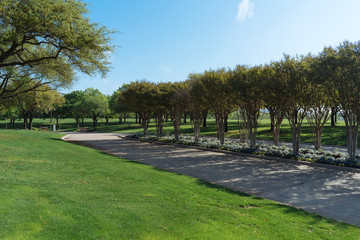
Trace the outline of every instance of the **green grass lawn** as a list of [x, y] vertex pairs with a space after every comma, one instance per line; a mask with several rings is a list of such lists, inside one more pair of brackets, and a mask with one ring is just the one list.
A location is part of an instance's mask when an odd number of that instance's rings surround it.
[[[330, 145], [340, 145], [344, 146], [347, 144], [346, 139], [346, 130], [344, 122], [339, 120], [336, 126], [332, 127], [330, 126], [330, 122], [325, 125], [323, 132], [322, 144]], [[126, 124], [118, 124], [118, 119], [110, 119], [109, 125], [105, 125], [105, 119], [101, 119], [98, 123], [97, 131], [102, 132], [119, 132], [142, 133], [143, 131], [140, 125], [135, 123], [135, 119], [129, 119], [127, 120], [130, 125]], [[260, 143], [262, 139], [268, 140], [272, 140], [272, 133], [270, 130], [270, 120], [266, 114], [259, 124], [257, 138]], [[304, 119], [301, 135], [301, 142], [309, 143], [313, 143], [311, 129], [308, 123]], [[291, 142], [291, 136], [290, 127], [287, 120], [284, 120], [281, 128], [280, 141]], [[74, 119], [60, 119], [60, 125], [61, 131], [77, 131]], [[208, 119], [207, 127], [201, 129], [201, 134], [204, 135], [216, 136], [216, 125], [214, 119]], [[239, 136], [237, 120], [229, 120], [228, 127], [229, 125], [229, 130], [226, 135], [228, 137], [238, 138]], [[50, 127], [49, 119], [34, 119], [34, 127], [38, 128], [42, 126]], [[193, 129], [189, 119], [187, 124], [182, 124], [181, 131], [184, 134], [193, 134]], [[164, 134], [173, 134], [173, 124], [169, 121], [164, 124]], [[149, 133], [152, 134], [156, 134], [155, 122], [153, 119], [150, 124]], [[8, 125], [7, 128], [15, 128], [22, 129], [22, 121], [19, 119], [14, 127]], [[85, 119], [84, 126], [87, 127], [92, 127], [92, 119]], [[6, 121], [2, 120], [0, 123], [0, 129], [6, 128]], [[359, 137], [359, 148], [360, 146], [360, 135]]]
[[156, 169], [152, 167], [108, 155], [98, 151], [69, 143], [60, 140], [61, 134], [48, 132], [0, 130], [0, 239], [182, 239], [360, 239], [360, 228], [341, 223], [270, 201], [219, 187], [197, 179]]

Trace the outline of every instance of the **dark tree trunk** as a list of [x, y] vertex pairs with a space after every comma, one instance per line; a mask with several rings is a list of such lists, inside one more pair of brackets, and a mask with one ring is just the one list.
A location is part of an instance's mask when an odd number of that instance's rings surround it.
[[97, 117], [93, 117], [93, 127], [96, 128], [97, 126]]
[[225, 133], [228, 132], [228, 118], [227, 116], [224, 120], [224, 131]]
[[[138, 123], [138, 113], [135, 113], [135, 123]], [[139, 123], [140, 125], [140, 122]]]
[[140, 114], [139, 113], [138, 122], [140, 124], [142, 124], [142, 118]]
[[82, 118], [82, 127], [84, 127], [84, 118]]
[[168, 122], [168, 115], [167, 113], [165, 120], [165, 122]]
[[126, 124], [126, 113], [125, 112], [123, 117], [124, 119], [124, 124]]
[[185, 111], [184, 116], [184, 123], [186, 123], [187, 117], [187, 113]]
[[203, 128], [206, 128], [207, 126], [207, 115], [206, 115], [203, 120]]
[[33, 116], [30, 116], [29, 119], [28, 129], [31, 130], [33, 130]]
[[109, 117], [105, 117], [106, 121], [106, 125], [109, 125]]
[[336, 120], [337, 112], [335, 108], [331, 108], [331, 126], [335, 126], [336, 122]]
[[[122, 116], [120, 115], [118, 119], [119, 119], [119, 124], [122, 124]], [[136, 121], [137, 123], [137, 119], [136, 117]]]

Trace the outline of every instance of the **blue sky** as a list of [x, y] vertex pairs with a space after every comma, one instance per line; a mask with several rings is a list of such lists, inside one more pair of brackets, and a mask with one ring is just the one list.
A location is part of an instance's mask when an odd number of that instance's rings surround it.
[[69, 89], [62, 91], [83, 90], [89, 87], [97, 88], [105, 94], [110, 94], [123, 84], [144, 79], [154, 82], [172, 82], [185, 80], [188, 74], [194, 72], [202, 72], [211, 68], [228, 67], [232, 68], [239, 64], [254, 65], [264, 64], [281, 59], [284, 52], [293, 55], [320, 52], [324, 46], [335, 46], [344, 40], [355, 41], [360, 41], [360, 0], [272, 0], [182, 0], [178, 1], [164, 0], [84, 0], [88, 5], [91, 20], [116, 31], [113, 37], [113, 44], [119, 46], [111, 58], [112, 70], [104, 80], [100, 76], [92, 78], [79, 74], [79, 80]]

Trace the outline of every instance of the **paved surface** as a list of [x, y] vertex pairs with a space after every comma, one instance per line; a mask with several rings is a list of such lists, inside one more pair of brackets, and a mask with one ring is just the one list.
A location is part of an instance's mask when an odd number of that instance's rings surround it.
[[323, 165], [303, 164], [294, 161], [289, 163], [258, 157], [236, 155], [232, 154], [207, 151], [191, 148], [186, 148], [169, 145], [153, 144], [118, 138], [125, 134], [112, 133], [73, 133], [66, 136], [63, 140], [72, 141], [79, 141], [114, 155], [122, 157], [171, 171], [195, 177], [219, 185], [299, 208], [360, 227], [360, 170], [344, 171], [338, 168], [329, 168]]

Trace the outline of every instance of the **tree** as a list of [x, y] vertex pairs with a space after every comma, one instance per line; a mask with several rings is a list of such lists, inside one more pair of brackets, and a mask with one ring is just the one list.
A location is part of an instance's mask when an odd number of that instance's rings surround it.
[[307, 67], [308, 67], [307, 63], [304, 58], [293, 58], [288, 55], [284, 55], [284, 59], [276, 63], [275, 64], [280, 77], [284, 82], [286, 91], [283, 96], [287, 101], [285, 115], [289, 122], [291, 128], [292, 142], [293, 154], [298, 156], [299, 152], [299, 147], [301, 128], [303, 121], [308, 113], [310, 96], [309, 95], [309, 85], [306, 80], [305, 73]]
[[173, 123], [175, 139], [177, 140], [179, 139], [180, 131], [181, 121], [183, 114], [186, 110], [188, 103], [187, 93], [186, 91], [188, 87], [186, 82], [176, 82], [171, 85], [171, 93], [169, 99], [169, 112]]
[[84, 91], [82, 91], [76, 90], [78, 91], [73, 91], [69, 93], [64, 95], [65, 101], [65, 102], [61, 108], [57, 110], [57, 112], [62, 115], [60, 116], [73, 118], [76, 122], [77, 128], [81, 127], [80, 126], [80, 119], [84, 117], [85, 117], [86, 112], [85, 114], [82, 104], [83, 100], [84, 102], [85, 95]]
[[309, 99], [308, 97], [309, 105], [309, 112], [306, 117], [311, 127], [312, 131], [312, 135], [315, 147], [317, 150], [321, 148], [321, 140], [323, 128], [329, 119], [331, 115], [331, 109], [334, 109], [334, 101], [330, 98], [331, 94], [329, 90], [326, 86], [326, 82], [328, 79], [326, 75], [321, 74], [322, 70], [320, 69], [322, 64], [317, 57], [312, 56], [308, 56], [306, 60], [311, 64], [307, 67], [306, 76], [309, 86]]
[[330, 47], [326, 47], [319, 55], [321, 66], [319, 69], [320, 73], [327, 77], [326, 86], [329, 92], [334, 92], [336, 96], [335, 100], [336, 100], [335, 104], [340, 106], [340, 113], [344, 119], [345, 123], [348, 146], [348, 153], [349, 157], [352, 161], [356, 161], [356, 155], [358, 132], [360, 116], [360, 42], [351, 43], [351, 42], [346, 41], [334, 48]]
[[189, 74], [187, 82], [188, 86], [187, 93], [187, 98], [189, 101], [188, 106], [188, 110], [190, 114], [193, 125], [195, 142], [198, 143], [199, 141], [202, 121], [206, 115], [208, 108], [207, 104], [203, 101], [202, 95], [204, 92], [203, 86], [201, 83], [201, 74], [191, 73], [193, 74]]
[[101, 117], [103, 113], [104, 114], [108, 112], [109, 110], [108, 100], [106, 96], [99, 91], [98, 89], [88, 88], [84, 90], [84, 97], [81, 102], [80, 102], [78, 107], [82, 109], [88, 115], [92, 118], [93, 122], [93, 127], [96, 128], [97, 126], [98, 117]]
[[[64, 98], [57, 91], [52, 89], [48, 85], [44, 85], [38, 88], [39, 91], [26, 92], [28, 93], [17, 96], [14, 100], [15, 104], [18, 108], [22, 115], [24, 120], [24, 129], [29, 128], [27, 129], [32, 130], [33, 126], [33, 119], [37, 113], [38, 114], [49, 111], [49, 109], [54, 108], [63, 104]], [[28, 126], [26, 125], [28, 120]]]
[[212, 70], [206, 71], [201, 75], [200, 80], [203, 89], [203, 93], [201, 94], [203, 101], [207, 104], [209, 109], [213, 114], [215, 118], [216, 122], [218, 138], [220, 141], [220, 145], [224, 144], [225, 132], [225, 122], [229, 115], [231, 111], [235, 108], [234, 93], [233, 89], [229, 81], [231, 73], [223, 69], [219, 69], [216, 71]]
[[59, 85], [68, 84], [74, 79], [74, 72], [82, 72], [89, 75], [99, 72], [104, 76], [109, 69], [108, 54], [114, 50], [110, 43], [111, 31], [89, 20], [86, 4], [79, 0], [44, 0], [40, 1], [32, 0], [7, 0], [0, 2], [0, 99], [9, 99], [19, 94], [34, 90], [45, 84], [54, 88]]
[[156, 131], [157, 137], [159, 137], [163, 135], [163, 127], [165, 118], [170, 108], [170, 104], [169, 101], [171, 93], [171, 84], [169, 83], [160, 83], [154, 86], [154, 94], [152, 95], [152, 99], [148, 99], [153, 103], [152, 108], [152, 113], [153, 113], [156, 120]]
[[273, 133], [273, 144], [279, 147], [280, 128], [284, 118], [285, 118], [285, 111], [287, 104], [287, 98], [278, 96], [285, 96], [286, 89], [285, 88], [284, 80], [279, 72], [281, 70], [276, 67], [280, 65], [272, 63], [272, 64], [265, 66], [263, 70], [263, 76], [261, 86], [263, 90], [263, 99], [265, 107], [269, 112], [271, 123], [272, 128], [271, 129]]
[[144, 132], [145, 137], [148, 137], [148, 129], [152, 111], [153, 104], [155, 104], [151, 101], [155, 98], [152, 97], [156, 94], [155, 84], [144, 80], [142, 81], [133, 82], [127, 86], [125, 90], [121, 92], [121, 100], [128, 106], [136, 112], [138, 112], [141, 116], [141, 122]]
[[262, 67], [260, 66], [249, 68], [245, 66], [237, 66], [234, 70], [232, 76], [232, 85], [235, 91], [236, 102], [239, 108], [240, 114], [245, 124], [246, 131], [250, 136], [250, 147], [254, 148], [256, 144], [257, 127], [260, 120], [261, 114], [260, 110], [263, 105], [262, 96], [261, 82], [262, 78]]

